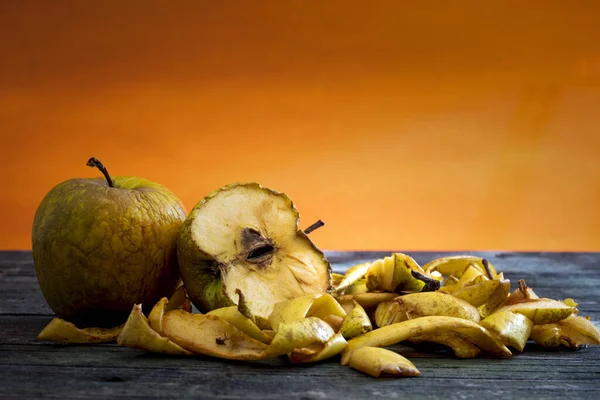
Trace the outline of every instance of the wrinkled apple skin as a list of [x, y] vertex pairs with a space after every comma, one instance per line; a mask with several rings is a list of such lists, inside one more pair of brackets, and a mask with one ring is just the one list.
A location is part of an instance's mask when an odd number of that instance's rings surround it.
[[44, 197], [35, 214], [32, 233], [32, 249], [35, 268], [41, 290], [49, 306], [58, 316], [83, 326], [87, 325], [98, 326], [123, 324], [134, 303], [150, 307], [163, 296], [169, 296], [174, 290], [179, 279], [176, 252], [176, 243], [178, 232], [186, 216], [184, 207], [174, 194], [162, 186], [144, 179], [127, 177], [115, 177], [113, 187], [109, 187], [105, 179], [71, 179], [56, 186]]

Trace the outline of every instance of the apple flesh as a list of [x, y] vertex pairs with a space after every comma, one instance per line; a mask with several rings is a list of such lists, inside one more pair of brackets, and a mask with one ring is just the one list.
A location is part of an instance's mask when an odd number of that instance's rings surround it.
[[208, 312], [217, 308], [231, 306], [238, 302], [238, 290], [243, 294], [250, 312], [256, 316], [259, 327], [270, 327], [267, 320], [276, 303], [308, 295], [320, 295], [331, 289], [331, 267], [324, 255], [298, 226], [299, 213], [288, 196], [254, 183], [239, 183], [226, 186], [208, 195], [191, 211], [182, 228], [178, 242], [178, 257], [181, 276], [191, 300], [201, 312]]

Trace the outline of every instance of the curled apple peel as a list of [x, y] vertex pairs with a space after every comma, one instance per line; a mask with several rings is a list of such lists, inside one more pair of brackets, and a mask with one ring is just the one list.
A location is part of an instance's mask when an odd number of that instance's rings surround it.
[[[234, 360], [258, 360], [286, 355], [294, 362], [315, 362], [338, 355], [346, 347], [346, 342], [341, 334], [337, 334], [325, 319], [307, 315], [310, 311], [324, 315], [326, 310], [333, 312], [324, 317], [337, 316], [343, 311], [339, 306], [333, 306], [331, 301], [335, 301], [331, 296], [325, 295], [320, 297], [309, 296], [280, 303], [274, 307], [272, 318], [276, 323], [273, 335], [261, 329], [239, 311], [236, 306], [226, 307], [214, 310], [207, 314], [193, 314], [181, 309], [168, 310], [169, 301], [164, 297], [157, 303], [150, 314], [152, 318], [150, 324], [146, 323], [143, 331], [135, 341], [131, 336], [133, 323], [140, 325], [140, 306], [134, 308], [126, 326], [125, 334], [120, 336], [118, 341], [120, 345], [157, 352], [166, 352], [165, 347], [173, 354], [182, 349], [188, 354], [205, 355]], [[315, 302], [317, 307], [313, 309]]]
[[78, 344], [111, 342], [117, 339], [121, 331], [122, 326], [111, 328], [99, 328], [95, 327], [87, 328], [79, 328], [74, 324], [60, 318], [53, 318], [38, 335], [38, 340]]

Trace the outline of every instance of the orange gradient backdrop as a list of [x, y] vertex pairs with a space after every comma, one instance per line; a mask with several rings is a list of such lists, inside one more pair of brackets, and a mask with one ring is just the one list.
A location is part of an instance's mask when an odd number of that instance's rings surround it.
[[233, 181], [256, 181], [289, 194], [302, 214], [302, 228], [321, 217], [327, 225], [311, 235], [323, 249], [489, 249], [600, 250], [600, 1], [505, 1], [440, 2], [362, 1], [160, 1], [1, 1], [0, 5], [0, 249], [30, 249], [32, 216], [45, 193], [62, 180], [100, 175], [84, 165], [89, 156], [101, 158], [112, 174], [142, 176], [166, 185], [179, 196], [189, 211], [208, 192]]

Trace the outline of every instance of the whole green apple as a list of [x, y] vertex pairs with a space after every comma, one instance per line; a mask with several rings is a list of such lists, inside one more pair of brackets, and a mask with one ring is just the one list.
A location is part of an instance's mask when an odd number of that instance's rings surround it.
[[124, 323], [133, 305], [139, 303], [150, 307], [163, 296], [170, 296], [179, 281], [176, 247], [178, 232], [186, 216], [185, 208], [175, 195], [163, 186], [144, 179], [132, 177], [110, 177], [105, 167], [96, 158], [91, 158], [87, 165], [99, 168], [107, 179], [71, 179], [57, 185], [44, 197], [35, 214], [32, 233], [32, 249], [35, 268], [41, 290], [51, 309], [60, 317], [81, 326], [110, 326]]

